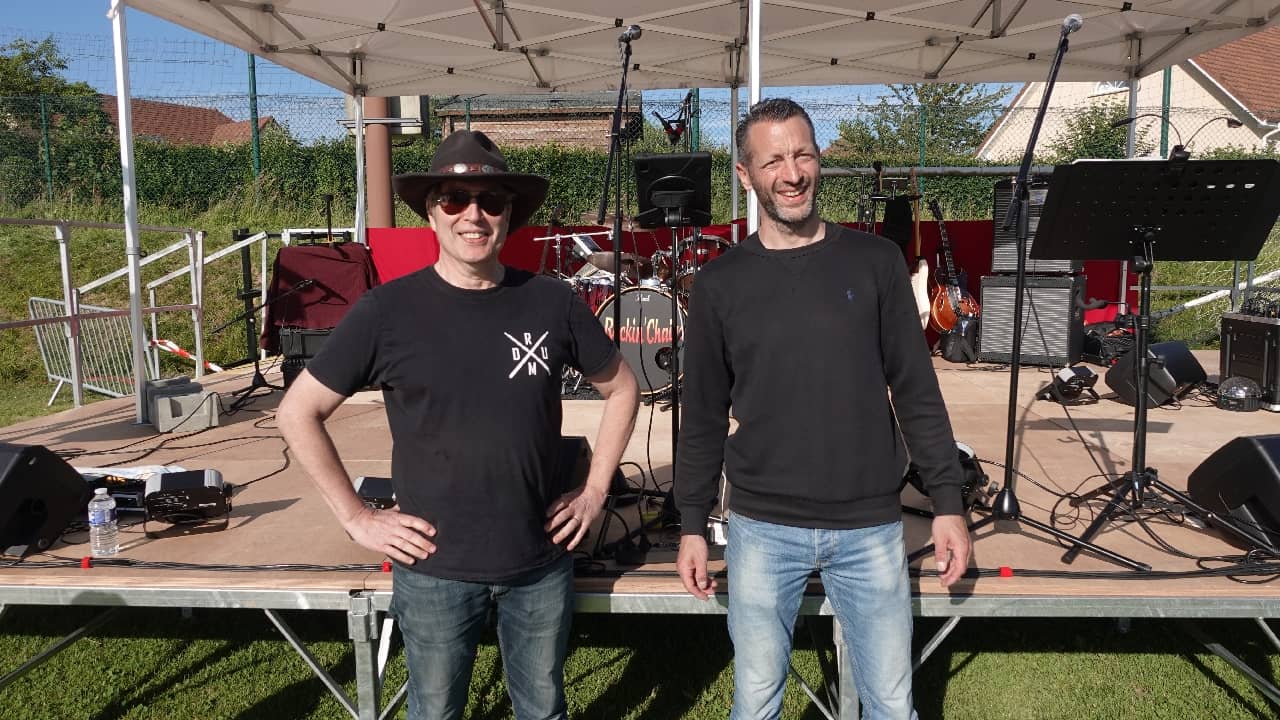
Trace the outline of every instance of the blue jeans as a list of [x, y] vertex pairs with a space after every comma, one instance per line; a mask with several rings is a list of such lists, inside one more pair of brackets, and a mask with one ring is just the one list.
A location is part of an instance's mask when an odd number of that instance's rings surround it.
[[463, 717], [476, 653], [491, 607], [496, 606], [498, 639], [509, 697], [518, 720], [564, 720], [567, 716], [563, 682], [563, 668], [567, 652], [574, 603], [572, 557], [567, 554], [554, 563], [507, 584], [500, 585], [444, 580], [394, 566], [391, 611], [399, 624], [405, 645], [408, 680], [407, 712], [410, 720], [444, 720]]
[[735, 691], [731, 720], [771, 720], [779, 717], [789, 665], [794, 626], [808, 578], [814, 570], [819, 571], [829, 601], [840, 624], [865, 718], [880, 720], [911, 720], [915, 718], [911, 689], [911, 649], [912, 617], [909, 585], [901, 522], [849, 530], [806, 529], [763, 522], [734, 513], [729, 520], [726, 554], [729, 587], [728, 626], [734, 648]]

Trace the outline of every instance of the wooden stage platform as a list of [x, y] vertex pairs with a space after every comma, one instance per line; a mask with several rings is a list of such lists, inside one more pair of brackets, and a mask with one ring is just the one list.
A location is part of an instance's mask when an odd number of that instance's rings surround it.
[[[87, 532], [71, 532], [49, 552], [0, 571], [0, 603], [13, 604], [262, 608], [290, 636], [274, 611], [289, 609], [344, 610], [357, 648], [358, 698], [347, 699], [331, 684], [354, 717], [374, 718], [381, 704], [375, 652], [390, 594], [390, 574], [381, 571], [382, 559], [350, 542], [287, 450], [273, 419], [280, 392], [262, 394], [215, 429], [193, 434], [157, 435], [152, 427], [133, 424], [133, 399], [109, 400], [1, 429], [0, 442], [47, 446], [79, 467], [179, 465], [186, 469], [216, 468], [236, 490], [228, 529], [203, 532], [166, 531], [163, 538], [147, 539], [139, 523], [122, 529], [122, 565], [81, 569], [78, 559], [87, 554]], [[1163, 549], [1146, 530], [1188, 555], [1199, 557], [1242, 554], [1215, 532], [1151, 514], [1143, 527], [1127, 519], [1108, 523], [1094, 541], [1106, 548], [1153, 567], [1150, 573], [1134, 572], [1086, 552], [1070, 565], [1061, 562], [1064, 546], [1025, 524], [998, 522], [975, 536], [974, 567], [981, 570], [948, 593], [927, 572], [913, 581], [918, 616], [998, 616], [1252, 618], [1280, 618], [1280, 588], [1273, 582], [1246, 584], [1222, 576], [1192, 575], [1201, 565]], [[1021, 370], [1016, 435], [1017, 494], [1025, 517], [1050, 524], [1054, 507], [1068, 519], [1056, 527], [1078, 535], [1105, 502], [1105, 497], [1074, 510], [1056, 495], [1098, 486], [1100, 472], [1121, 473], [1129, 468], [1133, 442], [1133, 409], [1110, 398], [1100, 377], [1101, 402], [1071, 408], [1033, 397], [1051, 378], [1047, 368]], [[1280, 433], [1280, 414], [1226, 412], [1193, 397], [1176, 406], [1150, 410], [1147, 461], [1171, 487], [1185, 488], [1188, 474], [1216, 449], [1237, 436]], [[972, 447], [982, 462], [1004, 459], [1009, 373], [1006, 367], [982, 364], [963, 366], [934, 360], [958, 440]], [[669, 563], [618, 569], [609, 564], [603, 574], [580, 573], [578, 607], [581, 612], [646, 613], [723, 613], [725, 593], [705, 604], [686, 596]], [[363, 393], [341, 407], [328, 424], [351, 475], [390, 475], [390, 438], [379, 394]], [[642, 405], [623, 471], [638, 483], [637, 466], [652, 469], [660, 485], [671, 478], [670, 413]], [[601, 402], [566, 399], [563, 434], [594, 437]], [[226, 395], [250, 384], [250, 368], [203, 377], [205, 387]], [[927, 543], [928, 520], [906, 518], [908, 550]], [[803, 612], [829, 613], [816, 581]], [[1217, 380], [1217, 352], [1196, 353], [1211, 380]], [[983, 464], [992, 481], [1001, 482], [1003, 469]], [[903, 502], [928, 507], [908, 487]], [[795, 427], [797, 434], [818, 435], [823, 427]], [[635, 525], [635, 508], [626, 508], [627, 521]], [[122, 525], [138, 518], [122, 512]]]

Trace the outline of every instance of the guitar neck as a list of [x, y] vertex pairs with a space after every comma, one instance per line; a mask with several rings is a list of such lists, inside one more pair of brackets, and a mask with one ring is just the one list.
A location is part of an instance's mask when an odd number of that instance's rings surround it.
[[935, 201], [931, 203], [931, 210], [938, 224], [940, 235], [940, 247], [942, 251], [946, 276], [948, 284], [958, 284], [958, 279], [944, 220], [940, 209]]

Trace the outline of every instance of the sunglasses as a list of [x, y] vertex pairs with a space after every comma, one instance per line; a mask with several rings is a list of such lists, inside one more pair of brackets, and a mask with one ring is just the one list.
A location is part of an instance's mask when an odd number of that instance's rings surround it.
[[493, 216], [499, 216], [505, 211], [511, 200], [511, 196], [505, 193], [490, 190], [475, 192], [460, 189], [457, 189], [438, 195], [432, 201], [441, 208], [443, 212], [449, 215], [457, 215], [466, 210], [474, 201], [484, 213]]

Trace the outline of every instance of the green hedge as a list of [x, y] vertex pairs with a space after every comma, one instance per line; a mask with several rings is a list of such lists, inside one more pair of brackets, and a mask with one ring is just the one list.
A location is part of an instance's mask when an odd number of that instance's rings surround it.
[[[229, 200], [250, 197], [266, 204], [312, 212], [323, 208], [322, 195], [335, 195], [335, 208], [355, 204], [355, 143], [349, 138], [303, 145], [282, 132], [267, 133], [261, 143], [261, 176], [255, 184], [249, 143], [209, 146], [175, 145], [141, 138], [135, 145], [138, 205], [203, 212]], [[534, 223], [545, 222], [551, 209], [562, 205], [570, 222], [598, 209], [607, 157], [602, 151], [545, 144], [538, 147], [510, 147], [505, 152], [512, 169], [546, 175], [553, 180], [547, 202]], [[63, 135], [51, 153], [55, 201], [119, 203], [121, 185], [117, 149], [97, 133]], [[0, 184], [0, 201], [15, 207], [47, 196], [42, 158], [37, 147], [23, 143], [10, 146], [11, 152], [0, 152], [0, 167], [6, 170]], [[990, 217], [990, 178], [927, 178], [924, 184], [927, 193], [939, 197], [948, 217]], [[859, 196], [870, 191], [870, 179], [832, 178], [825, 180], [820, 202], [825, 217], [843, 222], [856, 219]], [[729, 185], [733, 170], [727, 149], [715, 148], [713, 154], [713, 217], [716, 222], [728, 221], [730, 213]], [[392, 150], [392, 169], [396, 174], [427, 169], [435, 143], [406, 138]], [[826, 166], [868, 167], [866, 158], [841, 156], [822, 159]], [[624, 203], [635, 212], [634, 181], [628, 164], [624, 176]], [[957, 157], [929, 163], [959, 166], [980, 164], [970, 158]], [[911, 165], [914, 158], [881, 158], [888, 165]], [[661, 146], [644, 138], [635, 149], [654, 150]]]

